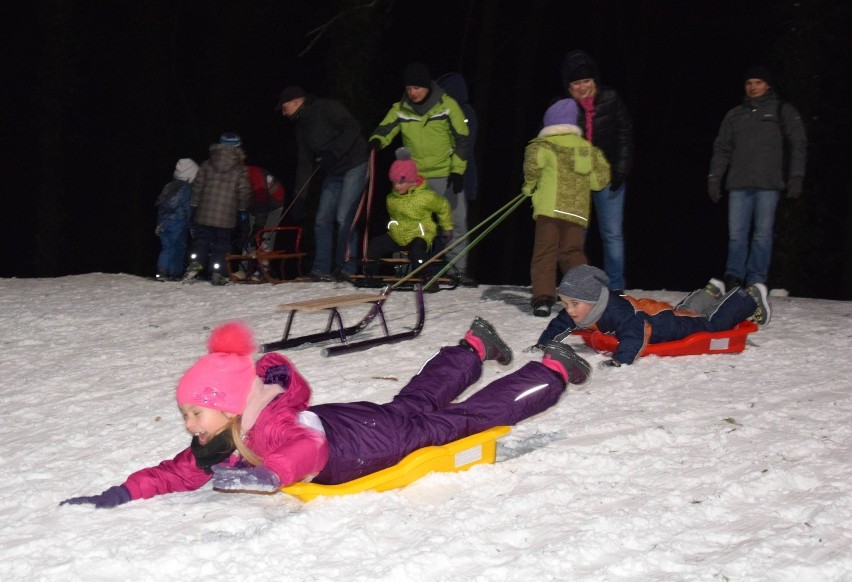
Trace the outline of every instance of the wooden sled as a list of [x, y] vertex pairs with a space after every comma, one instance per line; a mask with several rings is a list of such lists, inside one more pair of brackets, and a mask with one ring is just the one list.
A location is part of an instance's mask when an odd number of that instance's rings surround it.
[[[278, 284], [285, 281], [284, 276], [287, 261], [294, 261], [296, 265], [296, 278], [302, 276], [302, 260], [308, 254], [301, 251], [302, 227], [283, 226], [260, 229], [255, 236], [255, 251], [247, 254], [226, 254], [225, 259], [229, 280], [236, 283], [258, 283], [267, 282], [271, 284]], [[245, 261], [253, 261], [264, 279], [260, 281], [253, 281], [249, 278], [243, 279], [237, 278], [236, 273], [239, 269], [234, 270], [234, 265]], [[286, 245], [290, 250], [277, 250], [265, 251], [262, 247], [263, 237], [268, 233], [274, 233], [278, 236], [285, 233], [289, 238]], [[248, 278], [253, 273], [246, 273]], [[281, 277], [275, 276], [276, 271]]]
[[[743, 321], [730, 330], [715, 333], [703, 332], [696, 333], [679, 340], [654, 344], [648, 344], [640, 355], [675, 356], [728, 353], [738, 353], [745, 350], [747, 335], [757, 330], [758, 326], [753, 321]], [[612, 353], [616, 351], [619, 342], [615, 336], [596, 331], [576, 330], [572, 333], [581, 337], [587, 346], [599, 353]]]
[[[383, 310], [383, 305], [390, 292], [387, 288], [379, 294], [356, 294], [334, 297], [321, 298], [279, 305], [276, 312], [289, 312], [282, 339], [277, 341], [260, 345], [261, 352], [267, 352], [290, 348], [310, 343], [339, 339], [342, 345], [325, 347], [320, 354], [325, 357], [364, 350], [379, 345], [383, 345], [411, 339], [419, 335], [425, 321], [425, 308], [422, 287], [418, 287], [416, 296], [417, 310], [417, 319], [413, 328], [407, 331], [390, 334]], [[324, 331], [297, 337], [289, 337], [296, 312], [310, 312], [328, 311], [328, 320]], [[340, 312], [341, 308], [360, 304], [371, 304], [368, 313], [355, 325], [345, 326]], [[361, 332], [377, 317], [382, 328], [383, 336], [354, 342], [350, 341], [353, 336]]]
[[444, 445], [426, 447], [412, 452], [396, 465], [348, 482], [334, 485], [325, 485], [301, 482], [280, 488], [282, 492], [297, 497], [303, 501], [309, 501], [320, 496], [333, 496], [346, 495], [369, 491], [380, 492], [403, 487], [432, 472], [453, 472], [466, 470], [477, 464], [494, 463], [496, 456], [496, 440], [511, 430], [509, 426], [499, 426]]

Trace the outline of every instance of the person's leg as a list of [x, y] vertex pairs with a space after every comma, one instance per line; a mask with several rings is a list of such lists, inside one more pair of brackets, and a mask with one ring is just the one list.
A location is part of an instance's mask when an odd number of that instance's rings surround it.
[[600, 191], [593, 193], [593, 201], [604, 253], [604, 270], [609, 278], [609, 289], [614, 290], [621, 290], [625, 289], [624, 268], [624, 247], [623, 226], [624, 206], [626, 195], [626, 185], [622, 184], [620, 188], [613, 192], [607, 187]]
[[757, 309], [757, 304], [746, 288], [741, 287], [737, 287], [723, 297], [715, 311], [710, 315], [709, 322], [709, 331], [715, 332], [728, 330], [752, 316]]
[[366, 183], [367, 167], [366, 162], [349, 170], [343, 175], [338, 203], [336, 209], [337, 236], [334, 268], [340, 270], [341, 275], [350, 276], [356, 273], [358, 258], [358, 232], [352, 225]]
[[191, 263], [187, 270], [201, 271], [206, 267], [208, 263], [213, 236], [213, 227], [197, 224], [193, 227], [194, 233], [193, 240], [191, 246], [190, 257]]
[[779, 192], [774, 190], [755, 190], [754, 195], [754, 227], [746, 266], [744, 282], [746, 286], [758, 283], [766, 283], [772, 254], [774, 224]]
[[323, 181], [319, 204], [314, 223], [315, 253], [311, 274], [319, 276], [330, 276], [332, 268], [332, 243], [336, 210], [342, 186], [342, 177], [329, 176]]
[[[467, 232], [467, 203], [464, 191], [455, 193], [450, 186], [445, 189], [443, 195], [450, 203], [452, 209], [453, 231], [453, 241], [460, 241], [449, 254], [454, 258], [465, 249], [467, 245], [467, 241], [461, 239]], [[463, 276], [467, 276], [468, 262], [468, 255], [464, 254], [458, 258], [454, 264], [458, 271]]]
[[542, 215], [538, 215], [535, 220], [534, 243], [532, 257], [530, 264], [531, 288], [531, 306], [541, 301], [548, 301], [552, 303], [556, 301], [556, 272], [558, 257], [559, 235], [559, 224], [562, 220]]
[[588, 264], [584, 249], [585, 229], [575, 223], [560, 220], [559, 231], [558, 254], [558, 263], [562, 276], [576, 266]]
[[387, 232], [370, 239], [367, 249], [367, 257], [368, 261], [365, 265], [365, 275], [372, 277], [376, 275], [379, 271], [379, 260], [384, 257], [396, 251], [402, 250], [401, 248], [392, 238]]
[[188, 224], [184, 221], [178, 221], [175, 225], [172, 235], [170, 264], [169, 269], [169, 275], [173, 278], [178, 278], [183, 275], [185, 268], [185, 261], [187, 245]]
[[225, 255], [230, 251], [231, 241], [231, 229], [227, 228], [215, 228], [211, 227], [211, 232], [212, 236], [210, 261], [208, 266], [211, 277], [217, 273], [225, 278], [227, 273], [227, 268], [225, 264]]
[[748, 253], [749, 232], [751, 225], [754, 208], [754, 195], [752, 190], [730, 190], [729, 196], [728, 219], [728, 229], [729, 233], [727, 262], [725, 272], [726, 278], [733, 278], [744, 281], [746, 273], [746, 264]]

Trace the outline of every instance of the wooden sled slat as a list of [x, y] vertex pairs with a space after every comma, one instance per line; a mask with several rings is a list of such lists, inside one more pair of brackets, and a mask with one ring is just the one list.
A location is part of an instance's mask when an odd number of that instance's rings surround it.
[[[757, 330], [758, 326], [753, 321], [743, 321], [730, 330], [715, 333], [703, 332], [696, 333], [679, 340], [647, 345], [641, 356], [654, 355], [666, 357], [671, 356], [696, 355], [726, 353], [738, 353], [745, 350], [747, 335]], [[587, 346], [599, 353], [612, 353], [616, 351], [619, 343], [615, 336], [596, 331], [576, 330], [572, 333], [581, 337]]]
[[[296, 277], [302, 277], [302, 262], [307, 253], [301, 251], [302, 228], [289, 226], [285, 227], [278, 226], [260, 229], [255, 236], [255, 251], [245, 254], [226, 253], [225, 260], [226, 268], [231, 281], [237, 283], [259, 283], [266, 282], [272, 284], [278, 284], [286, 281], [283, 277], [286, 261], [296, 261]], [[293, 236], [292, 250], [263, 250], [263, 237], [269, 233], [287, 233]], [[253, 281], [248, 278], [243, 280], [237, 278], [233, 266], [234, 262], [240, 263], [244, 261], [252, 261], [256, 263], [256, 267], [263, 277], [263, 281]], [[281, 278], [275, 277], [271, 270], [273, 262], [277, 262], [282, 276]], [[251, 273], [246, 273], [249, 278]]]
[[396, 465], [345, 483], [330, 485], [300, 482], [280, 488], [282, 492], [297, 497], [303, 501], [309, 501], [321, 496], [335, 496], [355, 494], [366, 491], [380, 492], [403, 487], [432, 472], [453, 472], [466, 470], [477, 464], [494, 463], [496, 456], [496, 440], [510, 431], [511, 427], [499, 426], [444, 445], [426, 447], [412, 452]]

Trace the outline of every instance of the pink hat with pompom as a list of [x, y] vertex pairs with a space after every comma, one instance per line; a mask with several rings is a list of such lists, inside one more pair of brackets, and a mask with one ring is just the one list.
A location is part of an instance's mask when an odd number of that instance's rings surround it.
[[214, 329], [208, 341], [208, 354], [199, 359], [193, 366], [186, 371], [177, 386], [176, 396], [179, 407], [185, 404], [196, 405], [239, 415], [244, 411], [248, 395], [257, 376], [254, 362], [250, 356], [256, 349], [252, 331], [242, 322], [229, 322]]
[[395, 152], [396, 159], [391, 165], [389, 171], [389, 178], [392, 182], [397, 183], [401, 182], [406, 183], [419, 183], [418, 179], [419, 175], [417, 165], [411, 157], [410, 151], [404, 147], [399, 147]]

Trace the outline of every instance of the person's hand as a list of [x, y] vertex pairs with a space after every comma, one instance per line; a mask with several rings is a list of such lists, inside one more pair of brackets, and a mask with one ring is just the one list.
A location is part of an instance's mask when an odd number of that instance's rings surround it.
[[222, 491], [272, 492], [278, 491], [280, 485], [280, 479], [276, 474], [267, 468], [262, 466], [246, 468], [240, 468], [217, 465], [212, 467], [213, 473], [213, 488]]
[[786, 194], [787, 199], [796, 199], [801, 195], [803, 186], [803, 178], [800, 176], [793, 176], [795, 177], [790, 177], [787, 183]]
[[374, 138], [369, 140], [368, 144], [372, 152], [377, 152], [382, 149], [381, 143], [379, 139]]
[[617, 196], [617, 192], [624, 182], [624, 176], [618, 172], [613, 172], [611, 176], [611, 181], [609, 186], [610, 192], [609, 198], [614, 198]]
[[717, 203], [722, 199], [720, 183], [716, 181], [708, 182], [708, 195], [712, 202]]
[[131, 501], [131, 495], [128, 489], [123, 485], [111, 487], [98, 495], [75, 497], [67, 499], [61, 502], [60, 505], [74, 505], [91, 504], [98, 508], [111, 508]]
[[457, 194], [463, 190], [464, 183], [463, 176], [458, 173], [451, 173], [449, 176], [448, 181], [453, 191], [453, 193]]
[[524, 349], [523, 352], [526, 353], [538, 353], [543, 351], [544, 347], [544, 345], [540, 344], [537, 343]]
[[163, 229], [162, 225], [158, 224], [155, 229], [154, 234], [158, 237], [162, 235]]
[[613, 359], [609, 359], [609, 360], [602, 361], [599, 365], [600, 369], [612, 368], [616, 368], [621, 366], [621, 365], [618, 361]]

